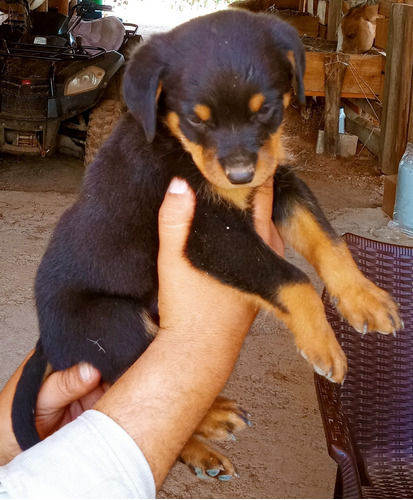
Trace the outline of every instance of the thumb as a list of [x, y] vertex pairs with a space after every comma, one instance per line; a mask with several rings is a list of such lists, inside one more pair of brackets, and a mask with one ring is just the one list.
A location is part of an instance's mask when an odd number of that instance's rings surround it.
[[85, 363], [81, 363], [65, 370], [52, 373], [45, 381], [39, 393], [38, 403], [37, 407], [46, 408], [50, 411], [60, 409], [88, 394], [99, 385], [101, 378], [99, 371], [91, 365]]
[[184, 179], [174, 178], [169, 186], [159, 212], [159, 235], [160, 255], [163, 250], [167, 252], [181, 252], [187, 239], [194, 212], [195, 204], [195, 195]]

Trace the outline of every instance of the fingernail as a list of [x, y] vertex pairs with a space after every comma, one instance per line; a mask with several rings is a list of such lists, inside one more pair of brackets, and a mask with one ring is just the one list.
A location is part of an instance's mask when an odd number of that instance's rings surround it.
[[188, 189], [188, 185], [186, 181], [182, 179], [178, 178], [173, 178], [168, 188], [168, 192], [174, 194], [184, 194]]
[[89, 381], [92, 375], [92, 366], [87, 363], [81, 363], [79, 366], [79, 370], [80, 378], [85, 382]]

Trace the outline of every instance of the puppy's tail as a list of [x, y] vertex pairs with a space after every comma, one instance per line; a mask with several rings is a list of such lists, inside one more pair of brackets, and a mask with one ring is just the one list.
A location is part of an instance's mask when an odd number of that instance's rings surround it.
[[18, 382], [12, 406], [12, 424], [14, 433], [17, 441], [22, 450], [26, 450], [39, 442], [40, 438], [35, 426], [35, 412], [38, 394], [45, 375], [48, 363], [39, 339], [34, 353], [25, 365], [21, 376]]

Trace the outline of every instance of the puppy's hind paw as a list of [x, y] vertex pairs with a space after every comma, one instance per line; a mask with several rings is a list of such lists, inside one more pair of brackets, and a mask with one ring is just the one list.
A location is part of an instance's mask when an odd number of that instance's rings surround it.
[[209, 440], [223, 441], [230, 439], [235, 441], [235, 432], [252, 425], [250, 414], [243, 409], [239, 404], [222, 396], [218, 396], [205, 417], [197, 429], [195, 433]]
[[235, 477], [240, 477], [233, 463], [224, 455], [211, 447], [200, 438], [196, 436], [192, 436], [181, 452], [180, 457], [181, 461], [190, 467], [191, 470], [201, 479], [214, 478], [223, 481], [228, 481]]

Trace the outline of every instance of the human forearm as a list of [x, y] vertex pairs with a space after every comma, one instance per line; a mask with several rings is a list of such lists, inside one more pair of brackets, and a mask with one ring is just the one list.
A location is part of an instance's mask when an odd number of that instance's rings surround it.
[[[95, 408], [105, 413], [116, 421], [131, 435], [142, 451], [151, 467], [157, 488], [159, 488], [180, 451], [194, 431], [221, 390], [232, 370], [246, 333], [255, 315], [255, 311], [248, 308], [230, 324], [221, 324], [223, 331], [212, 331], [209, 324], [202, 330], [199, 326], [182, 331], [160, 330], [155, 340], [134, 366], [100, 399]], [[211, 323], [215, 323], [215, 318], [211, 319]]]

